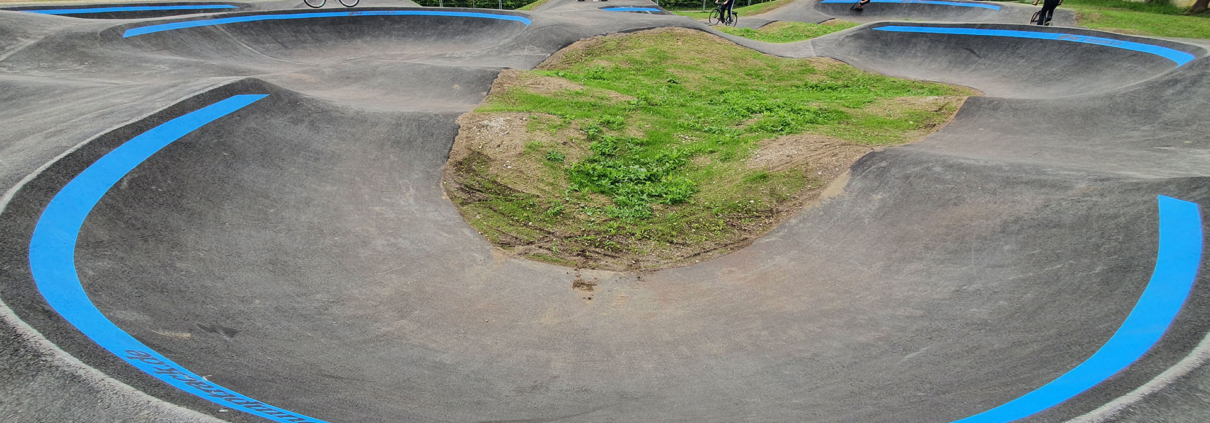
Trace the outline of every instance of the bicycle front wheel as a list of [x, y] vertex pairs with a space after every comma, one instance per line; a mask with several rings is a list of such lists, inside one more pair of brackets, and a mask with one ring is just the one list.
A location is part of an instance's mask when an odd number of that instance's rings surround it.
[[738, 19], [738, 13], [732, 12], [730, 18], [727, 24], [733, 27], [737, 25]]
[[356, 6], [359, 2], [359, 0], [339, 0], [339, 1], [343, 6], [348, 7], [352, 7]]
[[314, 8], [319, 8], [323, 6], [326, 2], [326, 0], [304, 0], [304, 3], [308, 6]]
[[719, 10], [715, 9], [710, 14], [706, 22], [710, 25], [716, 25], [722, 22], [721, 16]]

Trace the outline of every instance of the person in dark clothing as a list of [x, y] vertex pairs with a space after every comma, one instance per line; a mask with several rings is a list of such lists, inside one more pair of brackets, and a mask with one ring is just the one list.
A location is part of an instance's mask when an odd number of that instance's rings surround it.
[[[1053, 17], [1054, 10], [1060, 5], [1061, 5], [1063, 0], [1045, 0], [1043, 7], [1038, 14], [1037, 25], [1048, 25]], [[1036, 5], [1043, 0], [1035, 0], [1033, 4]]]
[[[735, 15], [733, 11], [735, 0], [723, 0], [722, 7], [721, 6], [722, 14], [721, 18], [724, 25]], [[715, 4], [719, 4], [719, 0], [715, 0]]]

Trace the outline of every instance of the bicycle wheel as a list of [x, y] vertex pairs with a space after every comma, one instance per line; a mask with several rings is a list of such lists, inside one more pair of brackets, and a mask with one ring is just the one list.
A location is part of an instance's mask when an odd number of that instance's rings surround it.
[[304, 3], [308, 6], [314, 8], [319, 8], [323, 6], [326, 2], [326, 0], [304, 0]]
[[706, 22], [710, 25], [716, 25], [722, 22], [722, 21], [719, 9], [714, 9], [710, 14]]
[[1038, 21], [1041, 11], [1039, 10], [1040, 11], [1034, 13], [1031, 18], [1030, 20], [1030, 24], [1036, 24]]
[[348, 7], [352, 7], [356, 6], [359, 2], [359, 0], [339, 0], [339, 1], [343, 6]]
[[727, 24], [733, 27], [737, 25], [738, 21], [738, 13], [736, 13], [732, 11], [731, 16]]

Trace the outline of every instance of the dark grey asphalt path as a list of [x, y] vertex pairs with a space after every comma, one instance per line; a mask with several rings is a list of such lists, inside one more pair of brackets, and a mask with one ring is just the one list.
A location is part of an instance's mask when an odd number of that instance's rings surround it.
[[[0, 3], [0, 10], [21, 11], [50, 14], [82, 19], [136, 19], [191, 15], [218, 14], [239, 11], [299, 9], [313, 9], [302, 0], [215, 1], [196, 1], [160, 2], [152, 0], [127, 2], [113, 1], [99, 4], [94, 3], [70, 1], [64, 2], [24, 2]], [[410, 0], [360, 0], [355, 6], [366, 7], [420, 7]], [[338, 0], [327, 1], [318, 9], [328, 9], [343, 10], [347, 9]]]
[[[269, 404], [332, 422], [950, 422], [995, 407], [1045, 384], [1084, 361], [1113, 335], [1146, 287], [1157, 257], [1157, 194], [1210, 206], [1210, 126], [1203, 117], [1210, 94], [1210, 66], [1203, 46], [1071, 29], [1045, 31], [1166, 47], [1196, 58], [1181, 66], [1163, 57], [1094, 43], [881, 31], [876, 23], [808, 42], [780, 46], [732, 39], [765, 52], [794, 57], [827, 56], [886, 74], [967, 85], [987, 94], [969, 100], [949, 126], [917, 144], [875, 152], [857, 162], [833, 199], [807, 210], [744, 250], [693, 266], [648, 273], [580, 272], [600, 282], [591, 302], [571, 288], [573, 269], [511, 258], [495, 250], [462, 220], [440, 187], [441, 172], [457, 129], [455, 118], [480, 102], [501, 68], [531, 68], [565, 45], [592, 35], [666, 26], [708, 29], [684, 17], [599, 11], [599, 7], [644, 3], [552, 1], [522, 23], [461, 17], [378, 16], [267, 21], [192, 28], [121, 38], [125, 29], [208, 16], [137, 19], [81, 19], [0, 11], [0, 181], [7, 191], [0, 224], [0, 421], [263, 421], [181, 392], [130, 367], [76, 331], [46, 304], [30, 277], [29, 242], [38, 217], [59, 188], [99, 157], [149, 128], [236, 94], [269, 94], [267, 98], [190, 133], [134, 169], [98, 202], [80, 232], [75, 261], [88, 296], [115, 325], [200, 376]], [[1167, 335], [1141, 360], [1104, 383], [1026, 421], [1201, 421], [1207, 414], [1210, 282], [1204, 260], [1193, 293]], [[1031, 30], [1020, 26], [980, 23], [963, 29]]]
[[[963, 0], [931, 2], [927, 0], [921, 1], [905, 0], [901, 2], [873, 2], [866, 5], [862, 11], [852, 10], [853, 2], [837, 3], [813, 3], [814, 11], [834, 18], [857, 22], [896, 21], [967, 22], [989, 23], [1028, 24], [1032, 15], [1042, 7], [1011, 2], [991, 1], [971, 1]], [[1061, 7], [1056, 10], [1052, 20], [1052, 26], [1075, 26], [1075, 15], [1072, 10]]]
[[[868, 4], [863, 11], [853, 10], [854, 2], [834, 3], [824, 3], [816, 1], [796, 1], [765, 13], [742, 17], [736, 26], [755, 29], [779, 21], [818, 23], [833, 19], [865, 23], [883, 21], [949, 22], [984, 23], [1027, 24], [1034, 13], [1042, 7], [1007, 2], [953, 1], [926, 1], [881, 2]], [[1052, 26], [1070, 27], [1075, 25], [1075, 13], [1069, 9], [1060, 8], [1055, 11]], [[743, 6], [742, 0], [736, 4]]]

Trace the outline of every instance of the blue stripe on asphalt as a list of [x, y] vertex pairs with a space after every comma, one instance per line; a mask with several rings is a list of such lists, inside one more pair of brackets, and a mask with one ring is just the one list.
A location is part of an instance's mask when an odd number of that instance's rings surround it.
[[1201, 259], [1203, 236], [1200, 210], [1198, 204], [1159, 195], [1159, 249], [1155, 266], [1151, 279], [1135, 306], [1115, 334], [1094, 354], [1078, 366], [1047, 384], [1023, 396], [985, 412], [959, 420], [953, 423], [1003, 423], [1022, 419], [1052, 407], [1081, 393], [1121, 371], [1142, 357], [1161, 337], [1171, 324], [1184, 304], [1193, 286]]
[[[987, 4], [960, 2], [929, 0], [871, 0], [871, 3], [886, 3], [919, 4], [939, 5], [960, 7], [983, 8], [993, 10], [1000, 10], [1000, 6]], [[856, 3], [856, 0], [824, 0], [820, 3], [840, 3], [849, 4]]]
[[656, 8], [642, 7], [612, 7], [601, 9], [606, 11], [625, 12], [661, 12], [661, 9]]
[[267, 95], [236, 95], [162, 124], [133, 138], [96, 161], [64, 186], [49, 203], [37, 223], [30, 244], [29, 260], [32, 274], [38, 289], [49, 305], [66, 320], [99, 345], [139, 369], [177, 388], [225, 407], [242, 411], [282, 423], [322, 421], [265, 404], [207, 381], [156, 352], [116, 326], [101, 313], [91, 301], [82, 287], [74, 262], [77, 237], [88, 214], [110, 188], [138, 165], [169, 144], [207, 124], [262, 99]]
[[26, 10], [19, 10], [23, 12], [58, 15], [88, 14], [99, 13], [128, 12], [153, 11], [194, 10], [235, 9], [239, 7], [232, 5], [186, 5], [182, 6], [133, 6], [90, 8], [48, 9]]
[[514, 21], [522, 23], [528, 26], [532, 23], [528, 18], [512, 15], [470, 12], [429, 11], [407, 10], [373, 10], [365, 11], [321, 12], [255, 15], [178, 22], [133, 28], [125, 31], [123, 37], [129, 37], [158, 32], [198, 27], [248, 22], [339, 17], [378, 16], [428, 16], [465, 17]]
[[1021, 38], [1032, 39], [1065, 41], [1098, 45], [1153, 54], [1172, 60], [1179, 66], [1195, 59], [1195, 55], [1170, 48], [1121, 40], [1081, 35], [1058, 33], [1014, 30], [1002, 30], [967, 28], [900, 26], [891, 25], [873, 29], [880, 31], [915, 33], [924, 33]]

